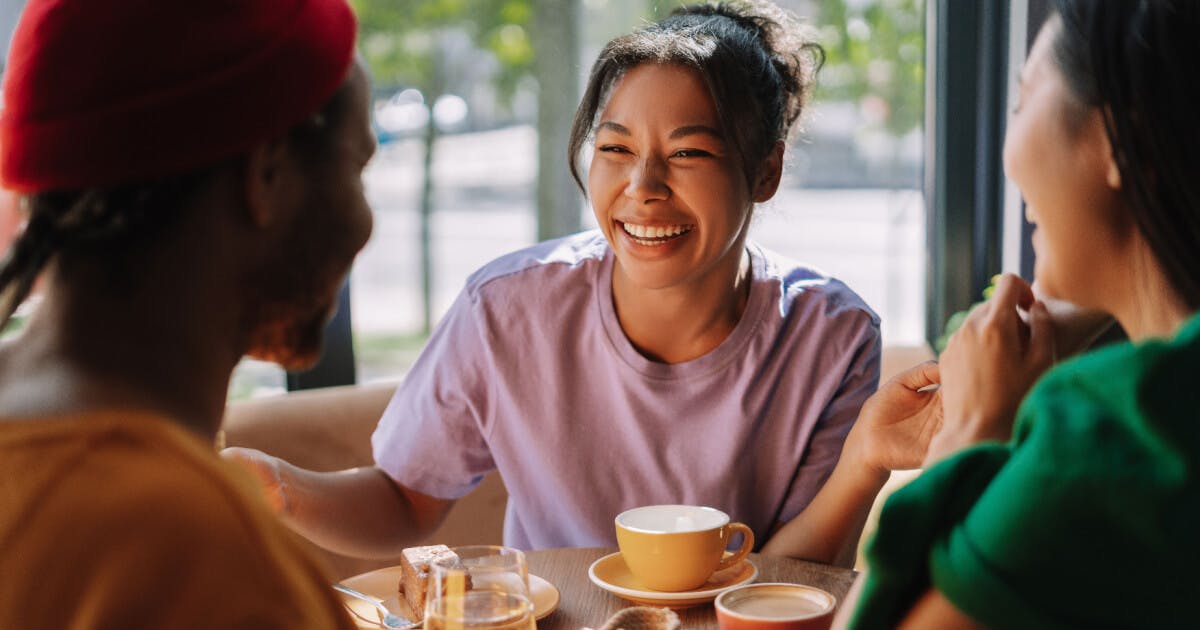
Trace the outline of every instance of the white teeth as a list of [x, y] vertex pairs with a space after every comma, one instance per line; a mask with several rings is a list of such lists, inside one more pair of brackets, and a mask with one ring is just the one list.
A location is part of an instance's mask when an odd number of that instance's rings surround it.
[[640, 239], [659, 239], [677, 236], [691, 230], [693, 226], [685, 225], [661, 226], [646, 226], [622, 222], [623, 229], [630, 235]]

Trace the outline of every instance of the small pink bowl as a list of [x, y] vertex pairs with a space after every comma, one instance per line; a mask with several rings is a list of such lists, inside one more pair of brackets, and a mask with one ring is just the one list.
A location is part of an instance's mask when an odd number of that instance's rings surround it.
[[724, 591], [714, 600], [720, 630], [828, 630], [832, 623], [838, 600], [829, 593], [811, 586], [781, 583], [759, 583], [737, 587]]

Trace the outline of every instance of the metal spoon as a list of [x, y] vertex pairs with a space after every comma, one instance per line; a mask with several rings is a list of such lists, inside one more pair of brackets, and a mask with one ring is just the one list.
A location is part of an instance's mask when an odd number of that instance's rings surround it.
[[381, 626], [390, 629], [404, 629], [415, 628], [421, 625], [421, 621], [411, 621], [399, 615], [394, 614], [389, 610], [377, 599], [345, 586], [341, 584], [334, 584], [333, 589], [350, 596], [367, 602], [376, 607], [380, 612], [382, 617]]

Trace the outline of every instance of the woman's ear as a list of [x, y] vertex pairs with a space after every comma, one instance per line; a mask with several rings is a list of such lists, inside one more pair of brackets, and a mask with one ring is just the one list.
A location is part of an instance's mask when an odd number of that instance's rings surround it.
[[1106, 181], [1109, 186], [1115, 191], [1120, 190], [1122, 186], [1121, 173], [1115, 155], [1111, 149], [1111, 145], [1109, 145], [1109, 149], [1106, 154], [1107, 156]]
[[753, 201], [759, 203], [767, 201], [775, 195], [780, 184], [783, 164], [784, 143], [781, 141], [776, 143], [761, 165], [753, 193]]
[[1089, 122], [1090, 128], [1089, 132], [1096, 138], [1096, 147], [1100, 154], [1104, 171], [1105, 183], [1114, 191], [1119, 191], [1122, 187], [1121, 173], [1111, 141], [1105, 119], [1106, 113], [1102, 108], [1095, 108], [1091, 114]]
[[258, 227], [268, 227], [278, 215], [280, 205], [286, 197], [288, 184], [285, 175], [288, 146], [286, 141], [281, 139], [264, 142], [257, 145], [248, 152], [245, 162], [244, 173], [246, 204], [251, 222]]

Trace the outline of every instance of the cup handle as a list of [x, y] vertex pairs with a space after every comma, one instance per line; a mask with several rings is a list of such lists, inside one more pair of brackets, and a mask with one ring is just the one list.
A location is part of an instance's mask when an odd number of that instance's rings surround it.
[[733, 522], [728, 525], [729, 535], [730, 539], [737, 532], [743, 533], [743, 541], [741, 547], [732, 555], [722, 559], [716, 570], [719, 571], [728, 568], [737, 564], [745, 559], [754, 547], [754, 535], [752, 530], [746, 525], [740, 522]]

